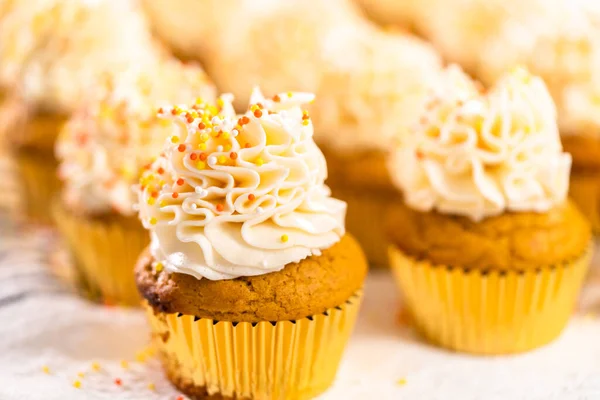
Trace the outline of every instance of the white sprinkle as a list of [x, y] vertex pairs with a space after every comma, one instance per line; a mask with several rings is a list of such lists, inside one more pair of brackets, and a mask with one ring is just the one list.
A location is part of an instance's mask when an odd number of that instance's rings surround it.
[[213, 117], [211, 121], [213, 125], [219, 124], [221, 121], [219, 117], [218, 116], [214, 116], [216, 117]]
[[236, 129], [233, 129], [231, 133], [233, 137], [237, 137], [239, 133], [240, 132]]
[[217, 163], [217, 158], [214, 156], [210, 156], [208, 159], [208, 161], [209, 165], [213, 165]]
[[264, 211], [262, 207], [258, 207], [257, 206], [256, 211], [258, 214], [262, 214]]
[[223, 151], [223, 147], [224, 146], [220, 145], [218, 146], [217, 146], [216, 150], [218, 151], [216, 152], [221, 152]]
[[195, 210], [197, 207], [198, 206], [194, 203], [192, 203], [191, 206], [191, 208]]

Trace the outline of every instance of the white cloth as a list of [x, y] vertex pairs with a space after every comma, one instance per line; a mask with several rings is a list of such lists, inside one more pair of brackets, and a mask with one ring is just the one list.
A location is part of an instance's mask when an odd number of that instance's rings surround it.
[[[163, 376], [160, 367], [155, 359], [141, 363], [136, 361], [136, 353], [147, 347], [149, 335], [142, 312], [94, 305], [73, 295], [50, 274], [45, 255], [54, 242], [48, 233], [19, 228], [9, 223], [6, 216], [0, 215], [0, 400], [155, 399], [175, 400], [178, 395]], [[589, 316], [589, 312], [600, 312], [600, 265], [589, 276], [580, 311], [561, 338], [545, 348], [520, 356], [486, 358], [454, 354], [423, 343], [408, 327], [399, 322], [397, 293], [388, 271], [375, 271], [368, 277], [365, 299], [358, 323], [334, 386], [321, 398], [325, 400], [348, 399], [488, 400], [599, 399], [600, 394], [600, 319]], [[101, 368], [99, 372], [92, 371], [92, 362], [98, 362]], [[77, 379], [82, 383], [79, 389], [72, 385]], [[126, 370], [120, 365], [123, 360], [129, 362]], [[43, 372], [44, 365], [50, 369], [49, 375]], [[121, 378], [122, 386], [115, 384], [116, 378]], [[77, 376], [78, 371], [85, 373], [82, 378]], [[153, 382], [155, 390], [147, 388]]]

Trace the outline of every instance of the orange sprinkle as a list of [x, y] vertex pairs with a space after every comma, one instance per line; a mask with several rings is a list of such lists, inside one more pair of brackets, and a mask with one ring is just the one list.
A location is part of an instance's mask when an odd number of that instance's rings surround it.
[[198, 129], [203, 130], [207, 127], [206, 126], [203, 122], [199, 122], [198, 127]]
[[248, 200], [252, 201], [255, 200], [255, 195], [251, 193], [251, 194], [248, 195]]
[[207, 155], [204, 153], [200, 153], [200, 156], [199, 157], [201, 161], [205, 161], [207, 159]]
[[164, 173], [164, 169], [161, 167], [160, 166], [157, 170], [158, 175], [159, 174], [163, 174]]
[[190, 154], [190, 159], [192, 160], [196, 160], [198, 158], [198, 154], [197, 153], [194, 153]]
[[222, 212], [224, 210], [224, 206], [222, 204], [218, 204], [216, 205], [216, 209], [218, 212]]
[[273, 97], [273, 101], [278, 102], [282, 101], [281, 100], [280, 98], [277, 94]]
[[177, 113], [176, 109], [174, 107], [171, 111], [172, 116], [173, 115], [176, 115]]
[[176, 199], [176, 197], [177, 199], [179, 195], [178, 192], [173, 192], [172, 195], [172, 197]]
[[122, 384], [122, 380], [120, 378], [116, 378], [114, 381], [114, 382], [117, 386], [121, 386]]
[[151, 194], [151, 197], [156, 198], [158, 197], [158, 193], [157, 191], [153, 191]]
[[161, 107], [158, 109], [158, 113], [161, 114], [164, 112], [163, 108]]
[[260, 118], [262, 115], [262, 111], [259, 109], [258, 109], [254, 111], [254, 115], [256, 118]]
[[240, 125], [244, 125], [249, 123], [250, 121], [248, 117], [247, 116], [243, 116], [240, 120]]
[[177, 185], [182, 186], [184, 183], [185, 182], [183, 178], [180, 178], [176, 181]]
[[178, 151], [180, 152], [184, 152], [185, 151], [187, 146], [184, 144], [180, 144], [178, 147]]
[[251, 147], [250, 143], [247, 143], [243, 146], [246, 148], [250, 148]]
[[231, 152], [230, 154], [230, 158], [234, 160], [238, 158], [238, 154], [235, 152]]
[[194, 120], [194, 119], [191, 114], [187, 113], [189, 114], [186, 114], [186, 120], [188, 123], [192, 123]]

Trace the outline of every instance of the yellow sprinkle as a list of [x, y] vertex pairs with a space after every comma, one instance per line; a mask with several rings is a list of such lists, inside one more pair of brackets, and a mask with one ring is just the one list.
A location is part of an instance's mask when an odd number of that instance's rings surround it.
[[225, 163], [227, 159], [226, 157], [222, 155], [223, 156], [219, 156], [218, 158], [218, 162], [221, 164], [225, 164]]
[[78, 372], [77, 375], [78, 377], [82, 378], [86, 375], [82, 372]]
[[147, 203], [149, 205], [154, 205], [155, 203], [155, 199], [153, 197], [149, 197], [151, 198], [148, 198]]
[[164, 200], [162, 200], [159, 204], [160, 207], [165, 207], [167, 204], [168, 203]]
[[287, 97], [291, 98], [293, 95], [293, 93], [291, 92], [287, 92]]
[[164, 267], [162, 263], [158, 262], [155, 267], [156, 272], [160, 272], [162, 271]]
[[155, 217], [151, 217], [153, 218], [150, 218], [149, 222], [151, 225], [155, 225], [157, 222], [156, 218]]
[[179, 137], [177, 136], [172, 136], [170, 139], [172, 143], [178, 143], [179, 141]]
[[285, 234], [281, 236], [281, 241], [285, 243], [286, 242], [288, 242], [289, 238], [287, 234]]
[[306, 119], [302, 121], [302, 125], [306, 126], [309, 125], [309, 120]]
[[202, 161], [198, 161], [196, 164], [196, 168], [200, 170], [205, 169], [206, 167], [206, 163]]
[[209, 135], [205, 133], [202, 133], [200, 136], [200, 140], [201, 142], [205, 142], [209, 139]]
[[75, 380], [73, 383], [73, 385], [74, 387], [79, 389], [81, 386], [81, 382], [79, 380]]
[[201, 143], [198, 145], [198, 149], [202, 151], [205, 151], [207, 147], [206, 143]]
[[209, 105], [207, 109], [208, 109], [209, 113], [213, 114], [214, 115], [218, 113], [218, 109], [214, 106], [213, 105]]
[[42, 371], [46, 374], [50, 374], [50, 368], [48, 366], [45, 365], [42, 367]]
[[[146, 361], [146, 356], [143, 351], [142, 353], [141, 351], [136, 353], [136, 361], [140, 363], [142, 363]], [[164, 266], [160, 263], [156, 263], [158, 264], [155, 266], [156, 271], [158, 272], [162, 271], [163, 267]]]
[[204, 103], [204, 102], [203, 98], [199, 97], [196, 100], [196, 104], [200, 105], [200, 104]]
[[120, 363], [121, 367], [124, 369], [128, 369], [129, 365], [127, 361], [126, 360], [122, 360]]
[[94, 371], [99, 371], [101, 368], [100, 364], [96, 362], [93, 362], [91, 366]]
[[264, 160], [260, 157], [255, 160], [255, 164], [260, 167], [261, 166], [264, 164]]
[[218, 98], [217, 101], [217, 105], [221, 107], [224, 105], [224, 100], [222, 98]]
[[156, 388], [154, 383], [149, 383], [148, 385], [148, 389], [154, 391]]
[[228, 132], [223, 132], [222, 134], [222, 138], [226, 140], [229, 139], [230, 135], [230, 133]]
[[250, 106], [250, 110], [253, 112], [258, 109], [260, 108], [255, 104]]
[[227, 152], [231, 150], [232, 146], [228, 144], [229, 145], [225, 145], [224, 147], [224, 151], [228, 151]]
[[400, 386], [404, 386], [407, 382], [405, 378], [403, 378], [399, 379], [396, 383]]
[[160, 187], [164, 186], [165, 183], [167, 183], [163, 180], [160, 180], [158, 184]]

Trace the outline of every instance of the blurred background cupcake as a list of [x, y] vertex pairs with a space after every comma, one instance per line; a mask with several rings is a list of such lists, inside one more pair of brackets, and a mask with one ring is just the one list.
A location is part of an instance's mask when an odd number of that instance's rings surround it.
[[140, 196], [140, 218], [151, 234], [151, 248], [141, 256], [136, 269], [137, 284], [145, 300], [155, 343], [168, 378], [182, 391], [195, 398], [213, 397], [234, 398], [312, 398], [331, 386], [356, 317], [368, 264], [358, 244], [344, 229], [345, 203], [332, 197], [324, 182], [327, 172], [325, 159], [313, 140], [312, 120], [301, 107], [314, 98], [307, 93], [280, 93], [268, 100], [255, 90], [248, 111], [237, 117], [227, 98], [216, 107], [205, 103], [186, 108], [164, 108], [163, 114], [172, 117], [180, 126], [165, 143], [164, 152], [142, 176]]
[[46, 223], [50, 221], [48, 204], [58, 185], [55, 172], [56, 161], [53, 155], [54, 142], [62, 126], [69, 116], [81, 103], [82, 99], [92, 96], [102, 88], [98, 78], [103, 72], [124, 70], [135, 64], [153, 64], [164, 53], [151, 36], [147, 24], [136, 3], [129, 1], [116, 2], [106, 0], [94, 1], [34, 0], [8, 2], [6, 13], [0, 24], [0, 85], [5, 93], [5, 100], [0, 111], [0, 133], [7, 142], [18, 163], [26, 213], [32, 220]]
[[591, 237], [589, 223], [573, 203], [567, 199], [571, 156], [562, 151], [553, 101], [542, 80], [519, 69], [495, 83], [487, 94], [480, 94], [467, 77], [450, 70], [447, 82], [431, 100], [418, 128], [408, 143], [396, 152], [389, 165], [396, 183], [403, 191], [405, 202], [390, 210], [389, 231], [392, 242], [390, 254], [393, 271], [417, 326], [427, 338], [443, 347], [473, 353], [500, 354], [524, 351], [546, 344], [558, 336], [570, 317], [591, 257]]
[[142, 170], [159, 155], [164, 142], [172, 130], [171, 123], [156, 116], [157, 109], [164, 103], [187, 103], [199, 96], [214, 101], [215, 94], [202, 69], [193, 65], [184, 65], [175, 60], [165, 59], [156, 65], [142, 66], [107, 78], [105, 94], [99, 98], [90, 100], [89, 104], [74, 112], [62, 131], [56, 146], [56, 154], [60, 163], [59, 174], [64, 183], [61, 195], [54, 204], [55, 223], [65, 238], [80, 276], [93, 297], [112, 304], [139, 305], [139, 299], [133, 277], [133, 266], [139, 254], [149, 241], [148, 235], [135, 216], [133, 186], [138, 182]]
[[[329, 163], [329, 183], [334, 195], [349, 203], [348, 229], [360, 242], [370, 261], [376, 265], [387, 265], [385, 237], [383, 233], [384, 210], [397, 193], [391, 184], [385, 166], [385, 155], [392, 141], [400, 139], [415, 120], [430, 81], [435, 79], [441, 69], [441, 59], [429, 44], [406, 34], [385, 32], [367, 20], [351, 1], [266, 1], [259, 9], [250, 3], [233, 0], [223, 2], [207, 1], [195, 6], [184, 0], [170, 2], [168, 17], [163, 16], [160, 0], [145, 1], [158, 34], [185, 57], [201, 60], [219, 89], [235, 94], [238, 107], [246, 102], [249, 95], [249, 82], [259, 85], [269, 96], [281, 88], [317, 93], [315, 103], [306, 108], [315, 122], [315, 139], [322, 148]], [[197, 26], [194, 14], [174, 11], [189, 6], [198, 13], [207, 12], [227, 13], [237, 24], [215, 24], [209, 33]], [[177, 23], [189, 29], [175, 31], [170, 28]]]

